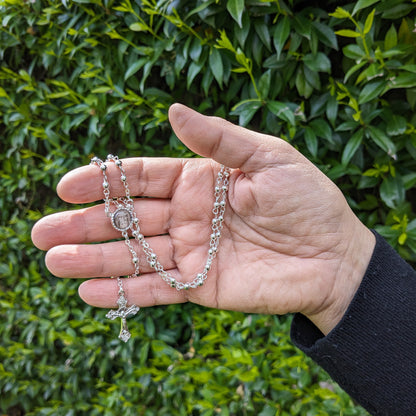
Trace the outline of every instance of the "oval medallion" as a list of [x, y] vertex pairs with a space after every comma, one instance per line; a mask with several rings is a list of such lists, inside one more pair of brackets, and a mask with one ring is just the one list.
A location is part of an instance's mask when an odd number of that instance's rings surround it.
[[119, 208], [111, 215], [111, 219], [113, 227], [119, 231], [123, 232], [129, 229], [131, 226], [133, 222], [133, 216], [131, 212], [126, 208], [121, 207], [123, 208]]

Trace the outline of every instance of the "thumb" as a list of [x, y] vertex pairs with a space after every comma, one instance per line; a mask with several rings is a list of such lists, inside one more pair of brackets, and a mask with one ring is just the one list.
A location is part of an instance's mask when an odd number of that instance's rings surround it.
[[221, 118], [205, 116], [181, 104], [173, 104], [169, 110], [169, 118], [173, 129], [180, 140], [193, 151], [202, 156], [211, 158], [231, 168], [238, 168], [247, 173], [257, 171], [265, 168], [270, 164], [276, 164], [279, 148], [284, 142], [280, 139], [251, 131], [247, 129], [233, 124]]

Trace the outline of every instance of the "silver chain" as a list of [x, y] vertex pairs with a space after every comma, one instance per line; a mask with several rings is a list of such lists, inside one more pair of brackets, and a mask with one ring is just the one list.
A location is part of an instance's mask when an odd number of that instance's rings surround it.
[[[211, 233], [207, 258], [203, 270], [195, 276], [191, 282], [184, 283], [175, 279], [169, 272], [165, 271], [157, 256], [140, 231], [139, 221], [134, 210], [134, 202], [130, 195], [126, 174], [121, 161], [118, 157], [110, 154], [104, 163], [101, 159], [94, 157], [91, 160], [91, 164], [96, 165], [100, 168], [103, 174], [103, 189], [105, 209], [105, 214], [109, 217], [114, 228], [121, 232], [127, 246], [131, 254], [134, 268], [134, 273], [127, 277], [139, 276], [140, 272], [139, 265], [139, 258], [130, 240], [129, 229], [132, 236], [139, 244], [142, 248], [148, 263], [159, 275], [164, 281], [172, 287], [178, 290], [188, 290], [192, 288], [196, 288], [203, 285], [217, 253], [223, 225], [229, 182], [230, 169], [222, 165], [218, 173], [214, 190], [213, 218], [211, 224]], [[119, 169], [121, 174], [120, 179], [123, 184], [125, 191], [125, 196], [116, 198], [110, 198], [110, 186], [106, 171], [108, 162], [113, 162]]]

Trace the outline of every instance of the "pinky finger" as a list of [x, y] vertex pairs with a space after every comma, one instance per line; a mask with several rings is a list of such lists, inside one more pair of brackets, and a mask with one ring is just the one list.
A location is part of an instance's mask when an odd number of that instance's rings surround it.
[[[183, 291], [178, 291], [168, 286], [156, 273], [150, 273], [138, 277], [122, 279], [123, 289], [129, 305], [135, 304], [140, 307], [148, 307], [158, 305], [163, 305], [183, 303], [188, 300]], [[83, 301], [92, 306], [104, 308], [113, 308], [117, 307], [118, 293], [118, 284], [116, 279], [103, 278], [88, 280], [82, 283], [79, 288], [79, 295]], [[171, 270], [171, 274], [175, 277], [180, 273]]]

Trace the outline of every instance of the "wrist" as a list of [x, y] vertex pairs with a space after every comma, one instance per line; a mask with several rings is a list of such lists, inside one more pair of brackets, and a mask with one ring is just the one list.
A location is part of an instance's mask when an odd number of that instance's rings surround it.
[[[332, 331], [342, 319], [351, 303], [362, 281], [368, 267], [375, 245], [375, 237], [373, 233], [359, 221], [357, 217], [353, 216], [354, 226], [347, 229], [346, 232], [341, 234], [345, 236], [342, 240], [338, 269], [334, 279], [334, 284], [330, 299], [325, 302], [327, 306], [318, 312], [310, 315], [306, 315], [321, 331], [325, 335]], [[351, 225], [351, 221], [346, 223]]]

